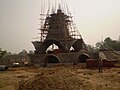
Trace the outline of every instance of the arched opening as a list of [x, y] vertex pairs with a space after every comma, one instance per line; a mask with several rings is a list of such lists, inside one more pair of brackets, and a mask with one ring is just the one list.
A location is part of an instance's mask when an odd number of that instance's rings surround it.
[[55, 64], [60, 62], [59, 58], [57, 56], [53, 55], [50, 55], [46, 57], [45, 60], [45, 66], [47, 66], [47, 64]]
[[81, 54], [78, 58], [78, 63], [86, 63], [86, 59], [90, 59], [90, 56], [86, 54]]
[[61, 52], [60, 49], [56, 44], [53, 44], [51, 45], [47, 48], [46, 53], [50, 54], [55, 53], [60, 53]]
[[70, 52], [75, 52], [74, 48], [72, 46], [70, 49]]
[[83, 39], [77, 39], [79, 40], [74, 40], [72, 43], [70, 48], [69, 49], [70, 52], [76, 52], [80, 51], [83, 47], [84, 41], [83, 43]]
[[[51, 54], [54, 53], [58, 53], [67, 52], [67, 51], [63, 44], [56, 40], [50, 39], [46, 40], [45, 40], [43, 44], [41, 46], [41, 53], [47, 53]], [[48, 53], [48, 51], [49, 51], [49, 52]]]
[[48, 56], [47, 59], [47, 63], [59, 63], [59, 61], [57, 57], [55, 56]]

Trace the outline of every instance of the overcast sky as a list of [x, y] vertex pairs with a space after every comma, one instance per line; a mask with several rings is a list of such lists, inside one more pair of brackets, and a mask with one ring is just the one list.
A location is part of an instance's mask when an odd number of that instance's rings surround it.
[[[38, 20], [41, 9], [41, 2], [49, 1], [47, 0], [42, 0], [44, 1], [38, 0], [0, 0], [0, 48], [2, 48], [13, 53], [17, 53], [24, 49], [28, 51], [30, 50], [34, 50], [34, 48], [31, 42], [31, 41], [35, 39], [32, 38], [38, 37], [38, 34], [36, 33], [39, 33], [38, 29], [39, 27], [38, 22], [39, 24], [39, 20]], [[77, 28], [82, 36], [86, 44], [96, 45], [94, 44], [97, 42], [103, 40], [107, 37], [109, 36], [110, 37], [117, 40], [120, 34], [120, 0], [66, 0], [68, 4], [69, 9], [75, 18], [75, 22], [77, 26]], [[52, 0], [50, 1], [54, 1], [56, 0]]]

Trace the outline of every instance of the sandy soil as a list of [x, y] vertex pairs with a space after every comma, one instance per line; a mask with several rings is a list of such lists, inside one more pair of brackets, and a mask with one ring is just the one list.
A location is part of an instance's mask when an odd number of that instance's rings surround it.
[[0, 90], [120, 90], [120, 68], [104, 68], [104, 69], [103, 73], [98, 73], [98, 70], [96, 69], [87, 69], [86, 70], [85, 65], [81, 64], [79, 65], [74, 66], [72, 65], [60, 65], [50, 66], [46, 68], [40, 67], [30, 66], [32, 67], [25, 67], [11, 68], [7, 71], [0, 71]]

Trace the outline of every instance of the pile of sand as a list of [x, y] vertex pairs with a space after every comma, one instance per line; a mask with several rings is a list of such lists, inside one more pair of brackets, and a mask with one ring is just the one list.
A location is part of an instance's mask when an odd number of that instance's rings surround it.
[[35, 75], [35, 77], [30, 80], [24, 81], [21, 82], [19, 86], [19, 90], [25, 90], [23, 89], [28, 90], [81, 90], [81, 89], [85, 90], [89, 90], [89, 88], [92, 88], [90, 84], [91, 83], [85, 83], [85, 81], [80, 79], [79, 78], [79, 77], [74, 74], [74, 73], [69, 70], [65, 69], [49, 69], [49, 71], [47, 70], [45, 70], [39, 74]]

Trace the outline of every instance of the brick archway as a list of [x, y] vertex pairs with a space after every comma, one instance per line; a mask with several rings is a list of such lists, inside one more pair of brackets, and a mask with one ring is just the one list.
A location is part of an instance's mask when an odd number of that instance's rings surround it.
[[49, 55], [47, 56], [46, 56], [44, 60], [45, 62], [45, 66], [47, 66], [49, 64], [56, 64], [61, 62], [58, 56], [54, 55]]
[[80, 63], [86, 63], [86, 59], [90, 59], [90, 56], [88, 54], [84, 53], [82, 54], [80, 54], [77, 59], [77, 62]]

